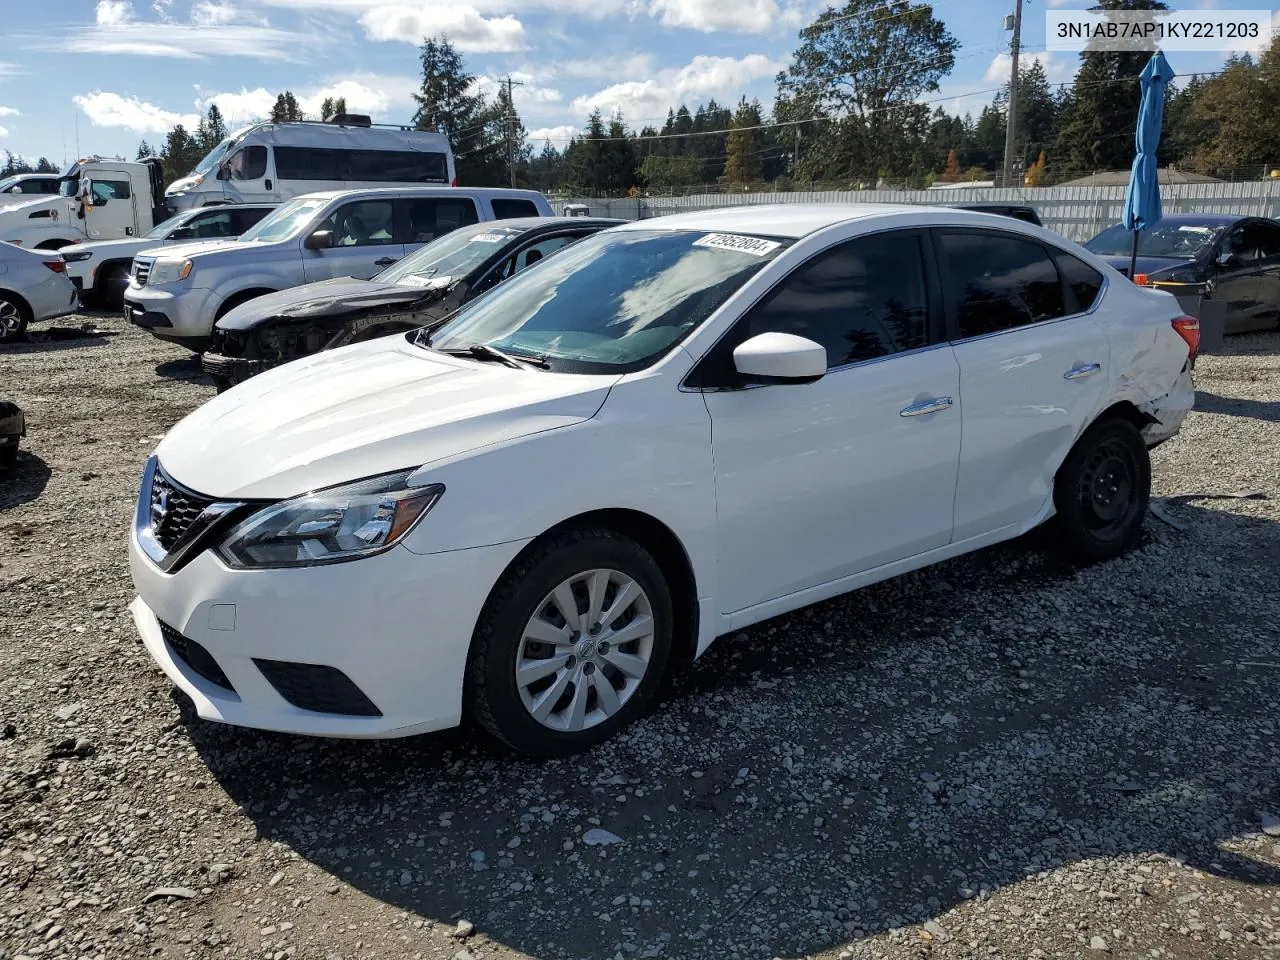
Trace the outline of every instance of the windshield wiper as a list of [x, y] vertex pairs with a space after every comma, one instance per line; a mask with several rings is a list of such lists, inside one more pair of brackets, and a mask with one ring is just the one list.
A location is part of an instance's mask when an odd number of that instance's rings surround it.
[[537, 356], [509, 354], [487, 344], [473, 344], [467, 347], [447, 349], [439, 351], [448, 355], [469, 357], [477, 360], [498, 362], [514, 369], [522, 369], [529, 365], [545, 369], [550, 367], [546, 358]]

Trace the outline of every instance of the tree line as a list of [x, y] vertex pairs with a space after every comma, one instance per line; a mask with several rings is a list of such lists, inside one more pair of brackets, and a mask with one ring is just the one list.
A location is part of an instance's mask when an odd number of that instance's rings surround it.
[[[802, 29], [790, 63], [776, 78], [777, 92], [771, 115], [755, 100], [672, 105], [662, 126], [633, 127], [621, 113], [593, 112], [581, 133], [564, 146], [531, 143], [505, 85], [489, 98], [446, 36], [425, 38], [420, 51], [421, 81], [412, 122], [417, 129], [444, 131], [452, 140], [459, 183], [471, 185], [519, 185], [542, 190], [610, 194], [689, 187], [769, 185], [778, 190], [816, 182], [857, 187], [885, 183], [919, 187], [942, 181], [998, 179], [1003, 160], [1008, 100], [1007, 83], [977, 115], [954, 115], [929, 103], [954, 67], [959, 44], [929, 5], [905, 0], [845, 0]], [[1019, 184], [1058, 182], [1103, 170], [1129, 169], [1139, 100], [1139, 76], [1149, 52], [1092, 52], [1083, 53], [1073, 82], [1053, 85], [1040, 61], [1028, 57], [1019, 73], [1014, 168]], [[1170, 85], [1159, 163], [1217, 176], [1259, 176], [1280, 157], [1280, 53], [1274, 46], [1257, 58], [1235, 55], [1217, 72]], [[217, 105], [211, 105], [192, 131], [178, 124], [156, 148], [143, 141], [137, 156], [158, 156], [170, 181], [185, 175], [228, 133]], [[325, 100], [318, 117], [307, 118], [292, 91], [278, 94], [270, 120], [330, 119], [347, 111], [343, 100]], [[1095, 5], [1107, 9], [1165, 9], [1162, 0], [1101, 0]]]
[[34, 165], [22, 158], [5, 149], [4, 154], [4, 163], [0, 167], [0, 178], [5, 178], [13, 175], [35, 173], [58, 173], [60, 169], [45, 157], [40, 157]]

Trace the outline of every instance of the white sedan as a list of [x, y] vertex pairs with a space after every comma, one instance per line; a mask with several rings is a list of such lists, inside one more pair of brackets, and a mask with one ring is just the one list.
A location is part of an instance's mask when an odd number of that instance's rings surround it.
[[58, 253], [41, 250], [27, 250], [13, 244], [0, 242], [0, 343], [20, 338], [30, 323], [54, 318], [74, 312], [78, 302], [75, 288], [65, 273], [66, 265]]
[[1086, 561], [1116, 557], [1137, 541], [1152, 479], [1147, 448], [1174, 435], [1193, 402], [1191, 371], [1199, 329], [1169, 295], [1137, 287], [1078, 246], [1037, 227], [983, 213], [867, 204], [758, 206], [635, 222], [582, 240], [463, 308], [444, 326], [319, 354], [268, 372], [212, 400], [174, 427], [147, 462], [130, 545], [136, 624], [150, 653], [206, 719], [285, 732], [353, 737], [401, 736], [457, 725], [465, 712], [519, 752], [566, 754], [602, 740], [641, 715], [668, 669], [731, 630], [1055, 523], [1060, 546]]

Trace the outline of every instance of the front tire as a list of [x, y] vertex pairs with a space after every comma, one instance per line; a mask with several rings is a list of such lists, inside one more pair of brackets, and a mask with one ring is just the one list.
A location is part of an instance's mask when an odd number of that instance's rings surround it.
[[1132, 423], [1117, 417], [1109, 417], [1090, 426], [1071, 450], [1055, 478], [1054, 499], [1057, 512], [1054, 525], [1057, 547], [1075, 559], [1087, 562], [1099, 562], [1120, 556], [1135, 545], [1139, 537], [1150, 499], [1151, 469], [1148, 451], [1140, 432]]
[[494, 588], [477, 623], [468, 662], [465, 699], [469, 713], [486, 730], [518, 752], [539, 757], [565, 756], [604, 741], [641, 716], [659, 688], [672, 649], [673, 619], [670, 589], [660, 568], [651, 555], [635, 543], [606, 528], [582, 528], [553, 536], [522, 557]]

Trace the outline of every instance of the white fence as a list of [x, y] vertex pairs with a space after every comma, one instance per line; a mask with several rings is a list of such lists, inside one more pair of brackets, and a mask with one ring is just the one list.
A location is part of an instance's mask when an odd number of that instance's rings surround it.
[[[1075, 241], [1085, 241], [1120, 219], [1125, 187], [1049, 187], [996, 189], [989, 188], [904, 191], [846, 191], [767, 193], [724, 193], [669, 197], [556, 200], [552, 205], [561, 209], [565, 203], [586, 203], [594, 216], [638, 219], [722, 207], [768, 203], [863, 203], [867, 202], [956, 205], [975, 203], [1007, 203], [1033, 206], [1047, 227]], [[1280, 180], [1186, 184], [1161, 187], [1164, 213], [1190, 212], [1231, 214], [1280, 218]]]

